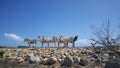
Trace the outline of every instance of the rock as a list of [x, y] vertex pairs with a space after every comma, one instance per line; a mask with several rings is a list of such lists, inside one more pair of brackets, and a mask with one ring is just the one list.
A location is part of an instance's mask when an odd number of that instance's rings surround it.
[[42, 60], [44, 65], [47, 64], [48, 58], [45, 58]]
[[32, 55], [34, 54], [29, 54], [26, 56], [26, 60], [27, 60], [31, 63], [41, 63], [43, 61], [37, 56]]
[[79, 63], [80, 62], [80, 58], [77, 56], [73, 56], [73, 58], [72, 58], [74, 62], [75, 63]]
[[15, 49], [15, 50], [17, 53], [20, 52], [25, 51], [22, 49]]
[[51, 65], [56, 63], [57, 61], [58, 60], [54, 57], [49, 57], [51, 58], [48, 58], [46, 65]]
[[80, 59], [80, 61], [79, 65], [85, 66], [88, 65], [88, 60], [86, 59], [82, 59], [84, 58]]
[[105, 62], [109, 60], [109, 54], [105, 53], [107, 54], [104, 54], [102, 58], [103, 60], [101, 61]]
[[11, 55], [11, 53], [5, 53], [4, 57], [10, 57]]
[[80, 68], [82, 67], [78, 64], [76, 64], [76, 66], [75, 64], [73, 68]]
[[71, 52], [71, 49], [70, 48], [66, 48], [66, 52], [69, 52], [67, 53]]
[[39, 57], [31, 56], [30, 61], [31, 62], [40, 62], [41, 61]]
[[83, 54], [85, 54], [86, 53], [86, 49], [82, 49], [81, 52]]
[[101, 58], [97, 58], [99, 59], [96, 59], [94, 64], [96, 65], [100, 65], [101, 61]]
[[120, 50], [117, 50], [116, 53], [119, 57], [120, 55]]
[[68, 67], [72, 66], [73, 62], [71, 58], [70, 57], [66, 57], [63, 62], [62, 66], [64, 66]]
[[26, 55], [29, 57], [34, 56], [34, 54], [32, 53]]
[[62, 55], [61, 58], [66, 58], [66, 56], [64, 55]]
[[18, 57], [16, 56], [11, 56], [7, 58], [11, 59], [16, 59]]
[[92, 55], [93, 53], [94, 52], [90, 49], [88, 50], [86, 50], [86, 52], [88, 55]]
[[99, 55], [101, 52], [100, 50], [96, 50], [95, 53]]
[[13, 54], [16, 56], [19, 54], [16, 52]]
[[66, 56], [70, 56], [70, 54], [66, 52], [66, 53], [63, 54]]
[[120, 59], [116, 59], [108, 61], [105, 63], [105, 68], [120, 68]]
[[109, 55], [110, 56], [114, 56], [115, 54], [115, 53], [111, 51], [107, 51], [107, 52]]
[[41, 56], [37, 56], [41, 59], [42, 61], [42, 57]]
[[5, 65], [9, 68], [15, 68], [12, 66], [15, 66], [17, 64], [16, 59], [7, 58], [3, 61]]
[[41, 53], [38, 55], [41, 56], [43, 58], [47, 57], [43, 54]]
[[21, 57], [17, 57], [16, 60], [18, 63], [23, 62], [25, 60]]
[[80, 52], [83, 54], [87, 54], [90, 55], [94, 52], [90, 49], [84, 49]]
[[97, 59], [98, 58], [98, 54], [94, 54], [93, 53], [92, 58]]
[[75, 53], [71, 52], [69, 53], [71, 54], [69, 55], [74, 56]]
[[52, 53], [55, 55], [60, 55], [61, 54], [60, 50], [57, 50]]
[[60, 59], [59, 57], [58, 61], [59, 63], [63, 63], [64, 61], [64, 59]]

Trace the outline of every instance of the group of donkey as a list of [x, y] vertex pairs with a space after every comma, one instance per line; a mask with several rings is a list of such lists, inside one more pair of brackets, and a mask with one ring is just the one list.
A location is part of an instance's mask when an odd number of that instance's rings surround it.
[[30, 44], [35, 44], [35, 48], [36, 47], [37, 41], [41, 42], [43, 48], [44, 46], [44, 44], [47, 43], [48, 44], [48, 48], [50, 43], [54, 43], [56, 48], [56, 43], [58, 43], [58, 48], [59, 48], [61, 43], [65, 45], [62, 47], [68, 47], [68, 43], [72, 43], [72, 47], [75, 47], [75, 42], [78, 38], [78, 36], [65, 38], [65, 37], [62, 36], [56, 37], [55, 36], [51, 38], [46, 38], [48, 37], [42, 36], [43, 37], [38, 36], [38, 40], [34, 39], [35, 40], [31, 40], [26, 38], [25, 37], [24, 42], [27, 42], [30, 48]]

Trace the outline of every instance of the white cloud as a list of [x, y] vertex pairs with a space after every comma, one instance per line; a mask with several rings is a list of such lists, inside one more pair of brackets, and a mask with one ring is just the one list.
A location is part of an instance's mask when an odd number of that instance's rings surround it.
[[80, 47], [81, 46], [90, 46], [90, 41], [87, 39], [78, 39], [80, 40], [76, 41], [76, 46]]
[[5, 35], [4, 33], [5, 37], [16, 40], [17, 41], [23, 41], [23, 37], [22, 39], [21, 37], [16, 35], [17, 34], [9, 33], [5, 33]]

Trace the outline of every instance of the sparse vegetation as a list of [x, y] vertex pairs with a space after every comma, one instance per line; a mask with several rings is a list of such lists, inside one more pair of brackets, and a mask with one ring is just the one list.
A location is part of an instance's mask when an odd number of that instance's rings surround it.
[[20, 45], [16, 48], [28, 48], [28, 46], [24, 46]]
[[116, 36], [113, 34], [116, 33], [112, 30], [111, 25], [109, 21], [108, 19], [108, 22], [99, 27], [92, 27], [93, 33], [93, 35], [96, 37], [92, 39], [89, 40], [91, 40], [91, 44], [93, 48], [96, 44], [98, 44], [108, 48], [113, 49], [113, 46], [116, 46], [114, 47], [118, 46], [120, 41], [119, 42], [120, 38], [120, 35]]
[[0, 57], [3, 57], [4, 51], [0, 51]]

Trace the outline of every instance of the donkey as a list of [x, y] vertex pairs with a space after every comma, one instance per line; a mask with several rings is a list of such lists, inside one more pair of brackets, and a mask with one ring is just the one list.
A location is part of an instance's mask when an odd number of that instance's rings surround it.
[[40, 41], [42, 45], [43, 48], [43, 44], [47, 42], [44, 40], [44, 36], [40, 37], [39, 35], [38, 37], [38, 41]]
[[55, 44], [55, 48], [56, 46], [57, 40], [56, 42], [57, 38], [54, 36], [51, 38], [47, 38], [49, 44], [50, 43], [54, 43]]
[[65, 40], [64, 42], [63, 36], [59, 36], [59, 38], [56, 38], [56, 42], [58, 43], [58, 48], [60, 48], [60, 44], [64, 43], [63, 44], [65, 45]]
[[35, 48], [36, 47], [37, 41], [36, 39], [32, 40], [30, 40], [26, 38], [24, 38], [24, 42], [27, 42], [29, 46], [27, 47], [30, 47], [30, 44], [35, 44]]
[[48, 48], [49, 46], [50, 43], [54, 43], [56, 47], [56, 37], [55, 36], [51, 38], [46, 38], [48, 37], [42, 36], [43, 37], [38, 36], [38, 42], [39, 40], [42, 44], [42, 48], [43, 46], [43, 44], [46, 43], [48, 44]]
[[64, 43], [64, 47], [68, 47], [68, 43], [72, 43], [72, 47], [75, 47], [75, 41], [77, 40], [78, 36], [73, 37], [65, 38], [62, 36], [60, 36], [60, 40]]

